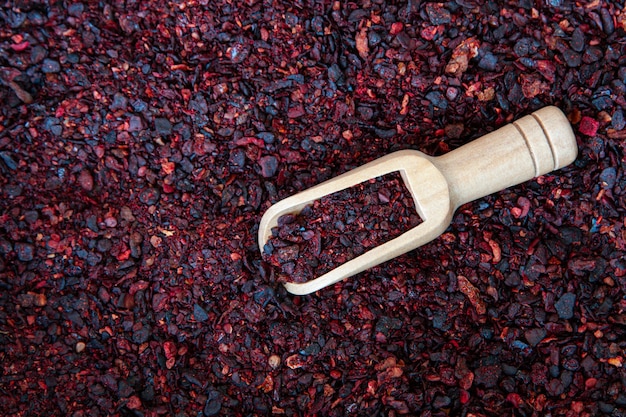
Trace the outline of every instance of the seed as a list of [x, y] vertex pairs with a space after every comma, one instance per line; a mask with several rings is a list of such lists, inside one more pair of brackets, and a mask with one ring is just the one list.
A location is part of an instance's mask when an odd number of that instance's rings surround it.
[[281, 359], [279, 355], [274, 354], [270, 356], [269, 355], [268, 362], [269, 366], [273, 369], [275, 369], [279, 367], [281, 363]]

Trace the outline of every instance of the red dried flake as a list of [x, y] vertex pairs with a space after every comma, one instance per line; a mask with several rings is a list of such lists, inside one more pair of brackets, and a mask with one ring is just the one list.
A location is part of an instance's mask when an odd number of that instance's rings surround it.
[[30, 45], [31, 44], [27, 41], [22, 41], [22, 42], [15, 44], [10, 45], [11, 49], [16, 52], [21, 52], [27, 49]]
[[522, 218], [526, 217], [529, 212], [531, 207], [531, 203], [529, 199], [525, 197], [520, 196], [517, 201], [518, 206], [511, 209], [511, 214], [516, 218]]
[[274, 388], [274, 382], [273, 378], [271, 374], [268, 374], [265, 378], [262, 384], [256, 387], [263, 392], [267, 393], [271, 392]]
[[530, 99], [542, 94], [546, 94], [550, 92], [550, 87], [547, 83], [543, 81], [537, 76], [532, 74], [528, 75], [523, 73], [520, 77], [521, 80], [522, 92], [525, 97]]
[[149, 285], [149, 283], [145, 281], [141, 280], [140, 281], [134, 282], [131, 285], [129, 289], [129, 294], [135, 296], [133, 295], [139, 291], [147, 289]]
[[177, 351], [176, 345], [174, 343], [170, 341], [166, 341], [163, 345], [164, 352], [166, 359], [171, 359], [176, 357]]
[[545, 79], [551, 83], [553, 83], [555, 80], [556, 65], [552, 61], [548, 60], [536, 60], [536, 67], [537, 69]]
[[165, 183], [163, 183], [162, 188], [164, 193], [166, 194], [170, 194], [176, 191], [176, 189], [173, 185]]
[[176, 164], [173, 162], [169, 161], [165, 161], [161, 163], [161, 169], [163, 170], [164, 174], [168, 175], [174, 172], [175, 170]]
[[470, 401], [471, 397], [470, 393], [468, 391], [464, 390], [460, 390], [459, 395], [459, 399], [461, 403], [462, 404], [466, 404]]
[[89, 170], [85, 169], [82, 169], [78, 177], [78, 182], [82, 188], [86, 191], [92, 191], [94, 184], [93, 176], [91, 174]]
[[467, 372], [460, 376], [459, 382], [459, 386], [464, 390], [469, 390], [473, 384], [474, 378], [474, 373], [468, 370]]
[[139, 397], [135, 395], [132, 395], [128, 400], [126, 404], [127, 407], [131, 410], [136, 410], [141, 408], [142, 407], [142, 403]]
[[297, 104], [294, 106], [289, 108], [288, 113], [288, 117], [291, 118], [297, 118], [302, 116], [305, 115], [305, 110], [302, 104]]
[[515, 408], [519, 408], [523, 403], [523, 401], [520, 395], [516, 393], [509, 393], [506, 398], [509, 403]]
[[390, 34], [392, 35], [396, 35], [401, 32], [404, 28], [404, 26], [402, 22], [394, 22], [391, 26]]
[[233, 141], [234, 144], [238, 146], [242, 146], [253, 145], [260, 148], [264, 148], [265, 144], [264, 140], [256, 137], [250, 136], [245, 136]]
[[492, 261], [497, 264], [501, 259], [501, 249], [499, 244], [495, 241], [490, 239], [488, 242], [489, 246], [490, 246], [492, 251], [493, 257]]
[[581, 121], [579, 125], [579, 132], [587, 136], [595, 136], [598, 130], [599, 126], [599, 122], [592, 118], [587, 116], [584, 116]]
[[129, 259], [131, 252], [131, 250], [129, 249], [125, 249], [115, 256], [118, 261], [124, 261]]
[[587, 378], [585, 381], [585, 389], [587, 389], [587, 390], [595, 388], [598, 381], [596, 378], [592, 377], [591, 378]]

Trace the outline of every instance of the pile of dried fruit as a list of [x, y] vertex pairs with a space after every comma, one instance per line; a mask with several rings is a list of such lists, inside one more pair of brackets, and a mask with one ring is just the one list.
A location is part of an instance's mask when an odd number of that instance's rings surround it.
[[[0, 409], [7, 415], [127, 416], [296, 415], [572, 415], [626, 414], [626, 260], [625, 198], [626, 18], [624, 1], [492, 1], [402, 2], [375, 0], [356, 2], [190, 0], [185, 2], [48, 2], [5, 1], [0, 9]], [[433, 243], [309, 297], [288, 295], [279, 283], [281, 270], [262, 260], [255, 238], [260, 216], [274, 202], [392, 151], [410, 148], [433, 154], [442, 154], [549, 103], [561, 107], [572, 121], [581, 152], [574, 166], [461, 207], [447, 232]], [[330, 205], [322, 207], [335, 224], [346, 211]], [[407, 222], [404, 203], [393, 213]]]
[[343, 191], [326, 196], [303, 209], [300, 213], [281, 216], [278, 220], [278, 227], [273, 229], [273, 234], [263, 251], [265, 260], [280, 270], [279, 282], [305, 282], [320, 276], [356, 257], [364, 254], [369, 250], [400, 235], [421, 223], [421, 219], [416, 211], [415, 204], [399, 173], [395, 172], [357, 185]]

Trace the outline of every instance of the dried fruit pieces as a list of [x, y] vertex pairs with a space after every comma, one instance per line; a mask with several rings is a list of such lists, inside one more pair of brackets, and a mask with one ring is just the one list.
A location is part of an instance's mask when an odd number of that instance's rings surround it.
[[304, 282], [322, 275], [327, 272], [374, 247], [387, 241], [418, 225], [421, 221], [416, 211], [414, 202], [399, 173], [393, 173], [325, 197], [306, 207], [297, 215], [284, 215], [278, 221], [278, 227], [272, 230], [272, 234], [264, 250], [264, 258], [274, 266], [279, 268], [281, 281]]

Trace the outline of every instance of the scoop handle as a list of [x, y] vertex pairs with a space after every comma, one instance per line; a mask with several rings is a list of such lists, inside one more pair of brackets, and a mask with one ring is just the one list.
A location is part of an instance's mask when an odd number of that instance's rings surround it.
[[440, 157], [432, 158], [432, 161], [442, 173], [448, 182], [451, 200], [454, 208], [466, 203], [564, 167], [572, 163], [576, 158], [578, 151], [575, 137], [569, 122], [561, 110], [553, 106], [548, 106], [469, 143]]

